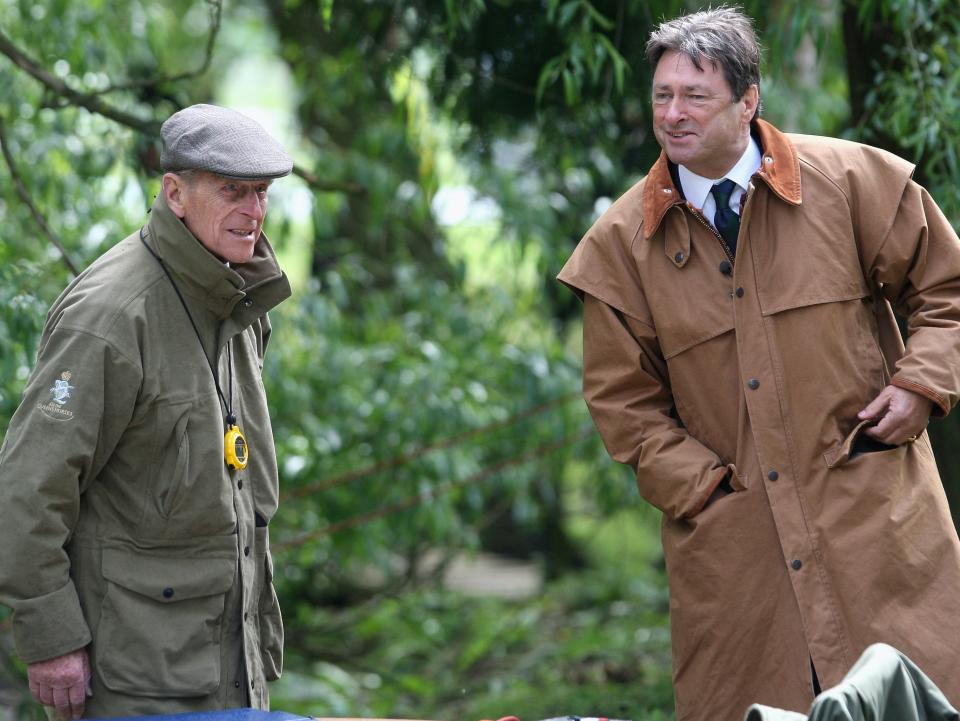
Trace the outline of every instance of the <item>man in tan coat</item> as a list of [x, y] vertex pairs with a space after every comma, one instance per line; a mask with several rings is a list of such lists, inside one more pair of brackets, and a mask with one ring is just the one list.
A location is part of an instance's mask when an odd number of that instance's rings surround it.
[[[739, 721], [752, 702], [805, 712], [819, 689], [838, 684], [865, 648], [885, 641], [914, 659], [956, 706], [960, 697], [960, 550], [925, 429], [929, 418], [948, 414], [960, 394], [960, 241], [927, 192], [911, 180], [912, 165], [882, 150], [839, 140], [786, 134], [759, 118], [759, 47], [749, 18], [724, 7], [665, 22], [651, 35], [646, 52], [653, 68], [653, 127], [663, 152], [646, 177], [626, 193], [590, 228], [559, 276], [584, 302], [584, 395], [611, 457], [635, 468], [641, 495], [663, 512], [662, 535], [669, 579], [677, 720]], [[903, 345], [892, 311], [908, 318], [909, 342]]]
[[13, 609], [13, 632], [18, 654], [27, 665], [30, 688], [39, 703], [55, 708], [61, 719], [150, 715], [268, 705], [266, 682], [279, 676], [284, 635], [273, 585], [268, 525], [278, 506], [277, 466], [261, 371], [271, 327], [267, 312], [290, 295], [290, 286], [262, 230], [271, 180], [289, 174], [293, 161], [255, 121], [227, 108], [198, 104], [175, 114], [163, 124], [162, 186], [145, 225], [102, 255], [63, 292], [49, 312], [34, 371], [0, 449], [0, 600]]

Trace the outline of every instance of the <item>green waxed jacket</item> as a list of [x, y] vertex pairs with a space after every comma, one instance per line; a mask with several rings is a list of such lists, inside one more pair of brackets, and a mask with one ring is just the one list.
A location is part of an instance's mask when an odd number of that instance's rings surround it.
[[867, 648], [839, 685], [818, 694], [807, 715], [754, 703], [748, 710], [744, 721], [960, 721], [960, 714], [951, 705], [942, 692], [909, 657], [887, 644], [877, 643]]
[[[267, 312], [290, 295], [290, 286], [264, 236], [249, 263], [228, 268], [201, 245], [159, 197], [145, 226], [105, 253], [66, 289], [49, 312], [34, 370], [0, 451], [0, 601], [14, 609], [13, 628], [17, 652], [26, 663], [44, 660], [90, 645], [93, 695], [85, 711], [90, 717], [194, 711], [241, 706], [268, 707], [266, 682], [279, 676], [282, 656], [282, 626], [273, 586], [267, 526], [279, 502], [277, 466], [261, 371], [270, 328]], [[224, 412], [209, 363], [217, 367], [223, 395], [231, 402], [250, 449], [250, 463], [244, 471], [230, 471], [223, 461]], [[203, 347], [167, 275], [144, 243], [163, 259], [189, 307]]]

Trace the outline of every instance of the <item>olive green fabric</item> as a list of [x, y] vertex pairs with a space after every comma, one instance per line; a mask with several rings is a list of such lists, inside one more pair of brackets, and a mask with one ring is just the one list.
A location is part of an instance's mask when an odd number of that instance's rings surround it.
[[[273, 587], [267, 524], [279, 501], [277, 467], [261, 371], [270, 330], [267, 312], [291, 293], [266, 237], [261, 237], [251, 262], [229, 268], [206, 250], [167, 207], [161, 196], [154, 204], [143, 238], [170, 269], [200, 331], [202, 346], [168, 277], [135, 232], [108, 251], [68, 287], [50, 310], [34, 370], [0, 451], [0, 601], [12, 607], [16, 649], [24, 662], [42, 661], [90, 644], [93, 696], [86, 705], [88, 717], [184, 712], [241, 706], [268, 707], [266, 682], [280, 675], [282, 627]], [[250, 448], [250, 464], [244, 471], [228, 471], [223, 459], [224, 413], [207, 359], [217, 367], [223, 394], [231, 401]]]
[[807, 715], [756, 704], [748, 710], [744, 721], [841, 721], [957, 721], [960, 716], [932, 681], [904, 654], [885, 644], [874, 644], [867, 649], [840, 684], [825, 691], [817, 697]]

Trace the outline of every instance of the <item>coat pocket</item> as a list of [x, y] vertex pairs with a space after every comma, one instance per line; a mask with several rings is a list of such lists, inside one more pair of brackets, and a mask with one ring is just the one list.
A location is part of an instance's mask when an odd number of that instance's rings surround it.
[[190, 401], [162, 404], [156, 412], [152, 469], [153, 476], [152, 487], [158, 514], [163, 518], [169, 518], [189, 495], [188, 473], [190, 464], [190, 436], [187, 432], [193, 405]]
[[102, 554], [102, 570], [106, 586], [95, 642], [95, 662], [104, 683], [111, 690], [136, 696], [175, 697], [205, 696], [213, 692], [220, 686], [220, 632], [226, 593], [235, 581], [236, 559], [223, 557], [193, 557], [148, 555], [128, 549], [104, 548]]
[[842, 442], [827, 451], [823, 454], [828, 468], [834, 468], [846, 462], [864, 454], [895, 450], [900, 446], [886, 444], [863, 434], [864, 429], [872, 424], [873, 420], [865, 420], [858, 423]]

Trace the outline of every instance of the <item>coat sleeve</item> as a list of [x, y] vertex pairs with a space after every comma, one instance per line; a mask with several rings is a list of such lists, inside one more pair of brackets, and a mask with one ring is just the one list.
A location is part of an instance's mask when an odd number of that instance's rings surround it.
[[45, 334], [35, 368], [0, 449], [0, 575], [0, 601], [13, 609], [13, 632], [18, 654], [27, 663], [53, 658], [86, 645], [92, 639], [74, 585], [66, 545], [70, 541], [80, 513], [80, 498], [109, 457], [132, 414], [141, 377], [138, 367], [103, 340], [83, 332], [59, 328]]
[[957, 402], [960, 391], [960, 241], [950, 224], [925, 189], [910, 179], [906, 184], [888, 231], [877, 236], [863, 238], [861, 243], [868, 275], [897, 312], [908, 319], [908, 336], [905, 352], [897, 362], [891, 381], [893, 385], [924, 395], [934, 403], [934, 416], [945, 416]]
[[732, 465], [727, 465], [712, 451], [688, 433], [676, 417], [666, 369], [653, 328], [624, 314], [589, 294], [584, 294], [583, 365], [584, 396], [607, 450], [614, 459], [635, 468], [640, 495], [671, 519], [690, 517], [700, 512], [717, 486], [727, 478], [735, 490], [742, 490]]

